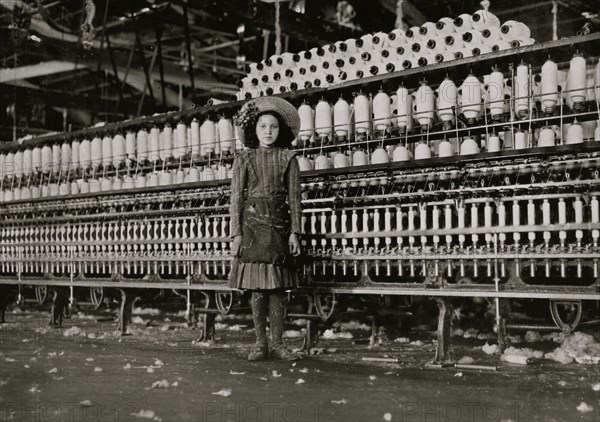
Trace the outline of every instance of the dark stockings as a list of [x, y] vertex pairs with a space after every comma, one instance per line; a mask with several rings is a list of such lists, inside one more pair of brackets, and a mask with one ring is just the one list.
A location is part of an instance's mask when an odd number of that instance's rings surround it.
[[282, 291], [269, 291], [265, 292], [257, 291], [252, 291], [251, 304], [253, 319], [257, 341], [257, 345], [264, 346], [268, 344], [266, 332], [267, 316], [267, 312], [269, 316], [271, 336], [271, 347], [275, 347], [283, 345], [283, 340], [285, 305], [285, 293]]
[[257, 291], [253, 291], [250, 302], [251, 302], [252, 313], [256, 336], [258, 346], [267, 346], [268, 344], [266, 330], [268, 307], [268, 293], [264, 293]]
[[269, 315], [271, 334], [271, 347], [275, 348], [283, 346], [284, 317], [285, 311], [285, 295], [283, 291], [276, 291], [269, 294]]

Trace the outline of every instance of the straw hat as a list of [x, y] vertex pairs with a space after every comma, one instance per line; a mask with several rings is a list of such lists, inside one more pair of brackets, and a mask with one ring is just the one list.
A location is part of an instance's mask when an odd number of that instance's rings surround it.
[[287, 101], [281, 98], [271, 96], [255, 98], [245, 103], [240, 110], [234, 117], [234, 123], [242, 129], [239, 133], [240, 141], [245, 144], [246, 136], [246, 130], [251, 126], [255, 125], [259, 115], [272, 112], [278, 116], [282, 121], [280, 122], [288, 127], [295, 138], [299, 135], [300, 121], [298, 113], [295, 107]]

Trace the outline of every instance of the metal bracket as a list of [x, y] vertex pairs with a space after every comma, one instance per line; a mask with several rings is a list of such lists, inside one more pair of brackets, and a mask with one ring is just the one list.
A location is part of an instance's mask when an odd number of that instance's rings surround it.
[[359, 280], [356, 282], [357, 286], [368, 286], [373, 284], [374, 282], [369, 275], [369, 273], [373, 267], [373, 263], [371, 262], [361, 262], [362, 267], [362, 271], [360, 268], [359, 271], [361, 272], [361, 276]]
[[61, 328], [64, 314], [67, 309], [69, 301], [69, 295], [70, 291], [69, 287], [63, 286], [55, 286], [53, 289], [54, 293], [53, 298], [53, 302], [51, 312], [51, 317], [49, 325], [52, 327]]
[[0, 324], [6, 323], [5, 316], [6, 310], [8, 303], [8, 293], [9, 287], [5, 285], [0, 285]]
[[330, 309], [327, 310], [324, 306], [323, 301], [325, 294], [319, 292], [315, 292], [313, 300], [314, 306], [316, 313], [321, 319], [324, 322], [329, 320], [336, 310], [337, 300], [334, 292], [326, 292], [331, 296], [331, 300]]
[[121, 294], [121, 303], [119, 315], [119, 320], [118, 329], [121, 333], [122, 337], [123, 336], [127, 335], [127, 324], [129, 324], [131, 317], [133, 304], [135, 297], [134, 293], [134, 289], [119, 288], [118, 290]]
[[319, 332], [320, 334], [319, 325], [320, 327], [319, 321], [315, 320], [307, 319], [306, 326], [306, 331], [301, 348], [301, 352], [302, 351], [309, 353], [312, 348], [317, 346], [319, 342]]
[[215, 342], [215, 319], [216, 315], [212, 313], [203, 313], [198, 316], [198, 324], [200, 331], [200, 336], [198, 341], [205, 342]]
[[[557, 327], [560, 328], [563, 333], [567, 334], [573, 331], [578, 325], [581, 319], [582, 313], [582, 301], [571, 301], [551, 300], [549, 303], [550, 308], [550, 312], [553, 320]], [[561, 315], [559, 307], [561, 307], [575, 309], [574, 314], [572, 318], [572, 321], [568, 322], [563, 318], [563, 315]]]
[[230, 311], [233, 305], [233, 292], [229, 291], [221, 292], [216, 290], [215, 295], [215, 300], [217, 308], [222, 315], [227, 315]]
[[91, 302], [94, 306], [94, 309], [99, 309], [99, 308], [103, 302], [104, 298], [104, 294], [103, 287], [99, 286], [101, 287], [90, 287], [90, 298]]
[[438, 326], [438, 340], [434, 362], [435, 363], [440, 364], [449, 361], [450, 354], [449, 352], [450, 348], [451, 314], [451, 304], [449, 299], [445, 298], [436, 298], [437, 304], [439, 309]]
[[47, 287], [46, 285], [37, 285], [39, 286], [35, 286], [35, 288], [36, 300], [39, 305], [43, 305], [46, 301], [48, 296]]
[[508, 345], [507, 331], [506, 322], [509, 316], [510, 310], [510, 305], [508, 300], [499, 298], [496, 301], [496, 306], [498, 306], [498, 320], [496, 326], [494, 327], [497, 335], [498, 344], [500, 351], [504, 351]]
[[216, 315], [214, 312], [210, 312], [211, 295], [205, 291], [198, 292], [203, 295], [205, 299], [205, 304], [203, 308], [197, 311], [194, 308], [194, 314], [198, 313], [198, 326], [200, 330], [200, 336], [198, 341], [205, 342], [214, 342], [215, 338], [215, 321]]

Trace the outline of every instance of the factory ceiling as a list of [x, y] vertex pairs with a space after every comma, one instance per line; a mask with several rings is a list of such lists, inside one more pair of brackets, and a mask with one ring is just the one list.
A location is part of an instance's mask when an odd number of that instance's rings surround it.
[[[281, 51], [298, 51], [337, 40], [360, 36], [365, 32], [390, 31], [400, 24], [408, 27], [477, 10], [480, 2], [475, 0], [433, 0], [429, 1], [393, 0], [362, 1], [358, 0], [280, 0], [278, 13], [275, 0], [263, 1], [239, 0], [12, 0], [0, 2], [0, 141], [11, 141], [23, 135], [73, 129], [94, 124], [205, 104], [210, 98], [233, 99], [246, 64], [267, 58], [276, 52], [276, 32], [279, 27]], [[489, 9], [503, 20], [518, 19], [528, 24], [536, 40], [548, 40], [552, 37], [551, 0], [541, 0], [527, 4], [513, 0], [493, 0]], [[559, 20], [559, 36], [573, 35], [587, 22], [598, 23], [599, 0], [560, 0], [556, 2]]]

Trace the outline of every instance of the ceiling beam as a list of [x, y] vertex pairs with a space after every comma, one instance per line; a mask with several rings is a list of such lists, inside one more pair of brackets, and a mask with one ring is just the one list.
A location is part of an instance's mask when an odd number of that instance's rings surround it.
[[[246, 76], [246, 73], [236, 68], [223, 66], [218, 64], [215, 66], [215, 63], [224, 62], [236, 63], [236, 59], [230, 59], [219, 56], [215, 57], [211, 55], [207, 54], [198, 54], [198, 59], [193, 62], [194, 68], [207, 68], [212, 69], [216, 67], [217, 71], [222, 71], [230, 74], [234, 74], [242, 76]], [[177, 57], [171, 54], [164, 54], [163, 57], [176, 61]], [[234, 86], [230, 88], [235, 90]]]
[[[96, 69], [100, 57], [101, 68], [110, 69], [112, 65], [110, 59], [108, 51], [99, 49], [83, 50], [80, 45], [59, 40], [48, 40], [46, 47], [43, 51], [36, 51], [40, 55], [46, 55], [49, 57], [60, 57], [66, 61], [71, 61], [75, 63], [81, 63], [92, 69]], [[186, 86], [190, 85], [189, 77], [178, 64], [168, 62], [164, 62], [165, 81], [173, 84]], [[217, 92], [220, 92], [235, 95], [237, 88], [234, 84], [228, 84], [222, 83], [204, 75], [195, 75], [195, 82], [205, 90], [213, 89]], [[125, 51], [121, 49], [113, 48], [113, 52], [116, 63], [128, 63], [129, 59], [129, 51]], [[138, 56], [133, 58], [130, 73], [136, 69], [142, 69], [142, 64]], [[150, 74], [152, 80], [160, 80], [160, 76], [157, 69]], [[119, 72], [126, 70], [119, 68]], [[151, 60], [147, 56], [146, 60]]]
[[[235, 46], [239, 45], [240, 41], [239, 39], [235, 39], [237, 40], [233, 40], [200, 48], [195, 50], [195, 52], [209, 52], [214, 50], [218, 50], [223, 48]], [[252, 37], [247, 37], [242, 41], [247, 42], [248, 42], [256, 40], [257, 36], [250, 36]]]
[[[57, 58], [64, 62], [70, 63], [70, 65], [65, 65], [67, 70], [86, 67], [93, 70], [97, 68], [99, 57], [102, 68], [111, 69], [111, 63], [108, 51], [98, 49], [84, 50], [80, 44], [54, 39], [45, 39], [43, 48], [28, 49], [24, 50], [27, 54], [38, 56], [44, 60], [51, 61]], [[195, 78], [199, 90], [225, 94], [234, 96], [238, 90], [235, 84], [223, 83], [205, 75], [197, 74]], [[165, 82], [189, 88], [189, 77], [177, 63], [164, 62]], [[116, 63], [129, 63], [129, 51], [113, 48]], [[139, 57], [134, 57], [129, 73], [142, 75], [144, 73], [135, 69], [141, 69], [142, 65]], [[138, 78], [128, 78], [129, 84], [141, 91], [144, 87], [143, 83], [139, 84]], [[19, 71], [15, 78], [14, 69], [7, 69], [7, 79], [23, 79]], [[160, 80], [160, 73], [156, 70], [150, 74], [153, 83]], [[174, 93], [172, 97], [176, 99], [170, 105], [179, 106], [178, 93]], [[185, 98], [182, 103], [184, 108], [193, 103]], [[126, 69], [122, 65], [119, 69], [120, 74], [124, 74]], [[146, 54], [152, 54], [149, 50]], [[145, 60], [151, 60], [147, 56]]]
[[61, 74], [54, 77], [44, 79], [40, 84], [45, 87], [61, 83], [72, 80], [77, 78], [86, 76], [91, 75], [91, 69], [85, 68], [77, 72], [68, 73]]
[[[18, 83], [22, 88], [25, 81], [30, 78], [71, 71], [75, 69], [87, 68], [94, 69], [95, 63], [91, 62], [87, 63], [57, 62], [61, 66], [54, 66], [48, 65], [54, 62], [43, 62], [36, 65], [24, 66], [19, 68], [9, 69], [0, 69], [0, 83]], [[135, 69], [130, 69], [127, 83], [140, 91], [144, 90], [145, 81], [143, 72]], [[169, 106], [179, 106], [179, 95], [171, 90], [167, 90], [167, 102]], [[183, 106], [191, 106], [191, 101], [183, 100]], [[125, 75], [125, 69], [121, 67], [119, 69], [121, 75]], [[169, 80], [173, 83], [179, 83], [181, 80]], [[59, 92], [54, 90], [44, 90], [50, 93]], [[156, 83], [156, 78], [153, 78], [153, 84]], [[47, 66], [49, 70], [43, 71]], [[63, 98], [62, 103], [66, 102]]]
[[[238, 88], [234, 85], [201, 79], [196, 79], [196, 89], [207, 91], [211, 91], [230, 95], [234, 95], [238, 92]], [[180, 69], [171, 69], [167, 72], [167, 63], [165, 63], [165, 74], [164, 76], [165, 82], [186, 87], [190, 86], [189, 76]], [[157, 84], [160, 80], [160, 76], [157, 71], [151, 73], [152, 84]], [[143, 71], [131, 68], [129, 71], [129, 76], [136, 75], [144, 77]], [[143, 81], [140, 86], [130, 82], [130, 78], [128, 76], [127, 83], [133, 86], [140, 91], [143, 90]], [[119, 72], [124, 72], [125, 68], [119, 68]]]
[[[32, 21], [31, 29], [45, 37], [41, 45], [34, 48], [25, 49], [27, 53], [43, 57], [48, 60], [59, 58], [63, 61], [86, 65], [91, 69], [96, 69], [98, 62], [98, 57], [100, 54], [100, 62], [103, 67], [110, 68], [111, 64], [108, 52], [104, 49], [97, 48], [100, 43], [96, 41], [90, 50], [84, 50], [77, 37], [69, 34], [63, 34], [51, 28], [36, 15]], [[205, 75], [195, 75], [195, 80], [202, 90], [223, 93], [230, 95], [236, 95], [237, 87], [233, 84], [225, 84]], [[181, 77], [185, 74], [179, 65], [172, 63], [164, 62], [165, 82], [187, 87], [190, 85], [189, 76]], [[110, 38], [113, 51], [117, 63], [127, 63], [129, 54], [128, 50], [132, 45], [122, 35], [115, 43], [115, 38], [111, 34]], [[132, 63], [132, 68], [141, 68], [141, 61], [136, 57]], [[156, 70], [150, 77], [155, 80], [159, 80], [160, 76]], [[0, 34], [7, 32], [0, 30]], [[22, 80], [23, 77], [16, 77]]]
[[7, 81], [6, 84], [9, 85], [14, 85], [18, 86], [23, 87], [37, 88], [38, 86], [27, 81], [23, 80], [17, 80], [15, 81]]
[[[184, 40], [185, 34], [177, 32], [180, 30], [176, 27], [170, 27], [167, 36], [164, 31], [162, 41], [166, 43], [180, 42]], [[195, 39], [203, 37], [203, 34], [206, 34], [208, 30], [202, 31], [197, 31], [198, 26], [191, 25], [190, 28], [191, 32], [191, 36]], [[141, 34], [141, 39], [143, 44], [155, 44], [155, 36], [150, 34]], [[220, 39], [224, 42], [235, 39], [237, 37], [233, 34], [229, 34], [229, 37], [224, 37], [220, 35], [211, 34]]]
[[[116, 110], [117, 100], [110, 98], [101, 98], [91, 95], [76, 95], [62, 91], [18, 86], [16, 87], [6, 84], [0, 84], [0, 99], [11, 102], [15, 101], [19, 104], [26, 104], [33, 101], [37, 98], [41, 99], [49, 106], [97, 112], [111, 111]], [[150, 114], [155, 111], [155, 107], [149, 103], [145, 103], [142, 107], [142, 114]], [[126, 105], [128, 110], [135, 110], [138, 106], [138, 101], [132, 100], [125, 100]]]
[[[283, 6], [280, 11], [280, 20], [282, 31], [294, 38], [320, 45], [329, 42], [334, 42], [340, 39], [356, 38], [363, 35], [363, 31], [357, 31], [317, 17], [303, 15]], [[272, 4], [267, 4], [263, 2], [241, 3], [235, 0], [206, 0], [193, 3], [195, 7], [210, 15], [227, 17], [239, 23], [246, 22], [263, 29], [275, 31], [275, 10]]]
[[552, 5], [552, 0], [546, 0], [541, 2], [530, 4], [521, 4], [517, 7], [509, 8], [503, 8], [498, 10], [494, 10], [493, 13], [497, 16], [503, 16], [505, 15], [510, 16], [516, 13], [521, 13], [527, 10], [539, 8]]
[[82, 94], [82, 93], [91, 91], [96, 89], [100, 90], [107, 87], [113, 86], [114, 85], [108, 82], [102, 82], [97, 86], [94, 84], [86, 84], [79, 88], [74, 89], [70, 89], [69, 91], [75, 94]]
[[577, 13], [587, 12], [598, 13], [598, 5], [594, 6], [596, 2], [587, 0], [586, 1], [580, 0], [557, 0], [558, 4], [561, 6], [568, 8]]
[[61, 73], [80, 69], [86, 67], [83, 65], [67, 61], [50, 60], [32, 65], [28, 65], [15, 68], [6, 68], [0, 69], [0, 83], [3, 83], [11, 81], [27, 79]]

